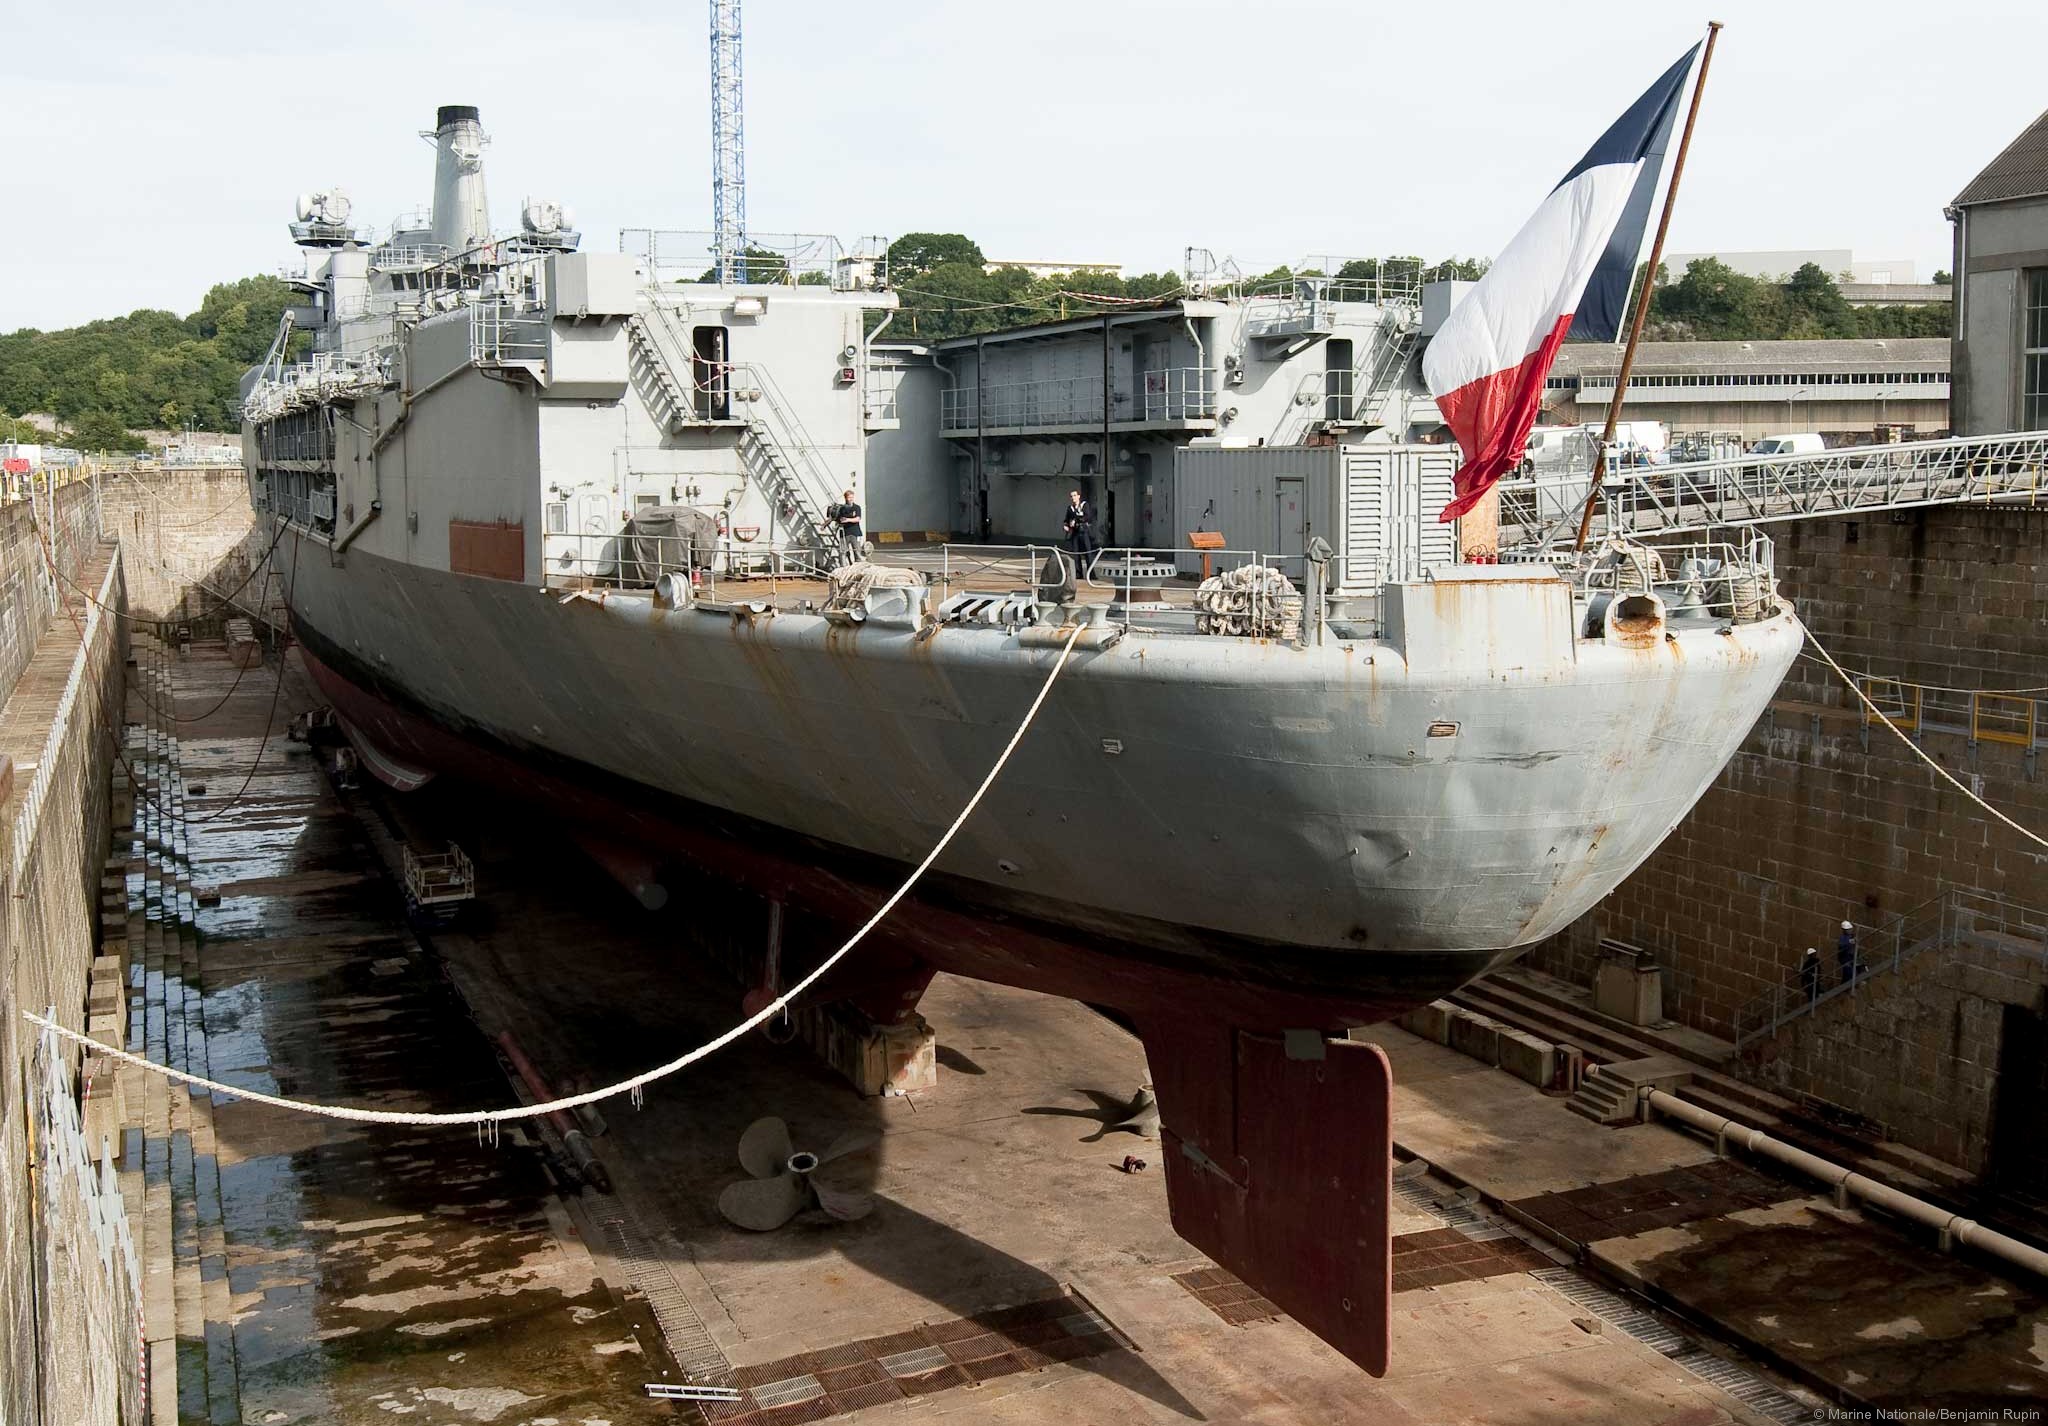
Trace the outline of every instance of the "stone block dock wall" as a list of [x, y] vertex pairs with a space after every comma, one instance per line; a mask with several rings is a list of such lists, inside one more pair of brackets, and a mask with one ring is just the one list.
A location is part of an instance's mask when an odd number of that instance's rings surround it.
[[[94, 1095], [110, 1092], [113, 1076], [66, 1045], [50, 1055], [19, 1012], [53, 1007], [62, 1024], [87, 1029], [90, 997], [120, 999], [130, 967], [125, 936], [100, 944], [101, 913], [130, 894], [106, 876], [116, 744], [123, 724], [130, 615], [181, 622], [204, 616], [217, 602], [193, 587], [231, 588], [264, 552], [248, 548], [253, 521], [240, 471], [168, 470], [148, 473], [92, 472], [0, 507], [0, 748], [9, 762], [0, 782], [0, 1194], [0, 1422], [90, 1424], [173, 1419], [175, 1399], [144, 1401], [140, 1283], [111, 1160], [123, 1147], [104, 1138], [105, 1115], [81, 1111], [80, 1088], [90, 1078]], [[121, 1035], [118, 1012], [95, 1019], [95, 1033]]]
[[[1666, 1013], [1687, 1024], [1729, 1036], [1741, 1007], [1792, 978], [1804, 947], [1818, 946], [1831, 984], [1837, 926], [1847, 918], [1868, 941], [1888, 917], [1932, 901], [1944, 887], [1968, 888], [2048, 911], [2048, 856], [1941, 781], [1885, 728], [1868, 724], [1860, 704], [1825, 665], [1809, 655], [1799, 662], [1729, 768], [1660, 850], [1596, 909], [1528, 957], [1534, 967], [1589, 984], [1603, 936], [1651, 949], [1666, 968]], [[2048, 715], [2048, 508], [1954, 506], [1774, 524], [1780, 586], [1817, 635], [1848, 670], [1957, 690], [2037, 689]], [[1832, 1001], [1810, 1025], [1786, 1027], [1756, 1060], [1757, 1074], [1874, 1119], [1895, 1139], [1981, 1173], [1994, 1165], [1999, 1066], [2032, 1076], [2040, 1043], [2044, 962], [1965, 945], [1936, 952], [1944, 963], [1917, 968], [1914, 981], [1953, 986], [1900, 1014], [1893, 994]], [[2048, 830], [2048, 777], [2024, 748], [2009, 743], [1928, 729], [1919, 744], [1966, 785], [2027, 828]], [[1999, 974], [1965, 976], [1964, 967], [1989, 954]], [[1989, 704], [1989, 718], [2010, 721], [2022, 704]]]

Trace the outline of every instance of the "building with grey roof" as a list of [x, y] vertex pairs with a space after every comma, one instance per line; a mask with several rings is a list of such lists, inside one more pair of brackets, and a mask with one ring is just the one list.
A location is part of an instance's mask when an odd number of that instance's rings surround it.
[[1945, 211], [1953, 224], [1957, 301], [1952, 363], [1955, 379], [1955, 426], [1961, 434], [1991, 434], [2015, 430], [2048, 429], [2048, 113], [2042, 114], [1970, 182]]
[[1820, 249], [1808, 250], [1724, 251], [1667, 255], [1664, 265], [1674, 279], [1679, 278], [1694, 261], [1711, 257], [1736, 272], [1750, 277], [1782, 282], [1801, 267], [1812, 263], [1832, 278], [1856, 284], [1895, 285], [1917, 285], [1916, 264], [1909, 258], [1860, 259], [1850, 249]]
[[[1913, 436], [1944, 434], [1948, 426], [1950, 342], [1939, 337], [1841, 340], [1642, 342], [1623, 404], [1623, 419], [1660, 421], [1677, 431], [1740, 431], [1747, 440], [1773, 434], [1816, 431], [1842, 441], [1867, 441], [1884, 426], [1906, 427]], [[1565, 343], [1546, 383], [1546, 419], [1561, 425], [1604, 421], [1619, 370], [1621, 349], [1608, 343]]]
[[1887, 306], [1923, 306], [1949, 302], [1953, 297], [1953, 287], [1947, 282], [1912, 283], [1900, 282], [1883, 283], [1841, 282], [1836, 285], [1841, 294], [1851, 307]]

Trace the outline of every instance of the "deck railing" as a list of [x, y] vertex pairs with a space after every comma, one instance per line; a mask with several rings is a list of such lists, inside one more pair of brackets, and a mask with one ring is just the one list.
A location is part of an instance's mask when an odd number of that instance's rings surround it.
[[[1078, 557], [1062, 544], [971, 545], [946, 543], [920, 547], [883, 547], [867, 555], [873, 565], [916, 572], [937, 616], [955, 596], [1016, 596], [1031, 604], [1073, 601], [1104, 606], [1107, 623], [1125, 626], [1147, 624], [1294, 638], [1303, 629], [1302, 559], [1241, 550], [1206, 551], [1215, 574], [1244, 570], [1229, 589], [1208, 590], [1185, 550], [1112, 547]], [[759, 603], [789, 610], [823, 607], [831, 568], [845, 561], [834, 551], [760, 538], [760, 527], [734, 526], [712, 538], [562, 532], [544, 536], [543, 581], [550, 588], [585, 591], [658, 589], [665, 577], [670, 598], [686, 583], [690, 600], [710, 604]]]
[[1726, 539], [1677, 543], [1601, 542], [1580, 553], [1568, 549], [1506, 550], [1499, 556], [1503, 564], [1542, 563], [1556, 568], [1581, 596], [1654, 590], [1665, 602], [1670, 617], [1713, 617], [1744, 623], [1770, 617], [1776, 605], [1774, 546], [1769, 537], [1754, 529], [1737, 529]]
[[1923, 685], [1897, 679], [1859, 673], [1853, 680], [1870, 701], [1868, 706], [1858, 701], [1867, 728], [1887, 720], [1913, 737], [1931, 733], [1966, 737], [1972, 745], [1985, 742], [2017, 746], [2034, 755], [2048, 740], [2048, 688], [2004, 691], [1978, 691]]
[[1138, 374], [1134, 391], [1110, 387], [1110, 399], [1105, 409], [1103, 376], [1096, 374], [960, 387], [941, 392], [941, 429], [960, 431], [990, 428], [1030, 429], [1063, 426], [1098, 427], [1104, 423], [1169, 422], [1213, 418], [1217, 409], [1215, 373], [1204, 367], [1158, 369]]
[[[2048, 499], [2048, 432], [2021, 432], [2002, 435], [1848, 447], [1792, 456], [1745, 455], [1695, 464], [1642, 465], [1610, 470], [1604, 483], [1597, 530], [1644, 536], [1672, 530], [1765, 523], [1824, 515], [1979, 501], [2036, 501]], [[1503, 542], [1528, 544], [1569, 543], [1576, 526], [1577, 510], [1559, 520], [1540, 507], [1536, 482], [1512, 478], [1501, 483]]]

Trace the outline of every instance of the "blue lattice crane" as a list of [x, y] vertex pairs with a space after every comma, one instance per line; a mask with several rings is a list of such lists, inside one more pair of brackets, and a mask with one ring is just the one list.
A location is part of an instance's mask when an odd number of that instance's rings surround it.
[[710, 0], [710, 39], [713, 154], [713, 221], [717, 273], [721, 284], [747, 281], [741, 26], [741, 0]]

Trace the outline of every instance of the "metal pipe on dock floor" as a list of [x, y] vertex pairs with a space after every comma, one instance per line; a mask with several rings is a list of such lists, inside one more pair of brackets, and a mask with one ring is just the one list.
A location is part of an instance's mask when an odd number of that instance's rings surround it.
[[[580, 1174], [602, 1192], [610, 1194], [612, 1187], [608, 1172], [595, 1153], [583, 1131], [574, 1124], [567, 1113], [556, 1109], [546, 1116], [560, 1138]], [[558, 1097], [525, 1054], [509, 1030], [500, 1033], [495, 1040], [520, 1078], [539, 1103], [550, 1103]]]
[[1839, 1207], [1854, 1199], [1934, 1230], [1945, 1252], [1959, 1242], [2010, 1265], [2048, 1279], [2048, 1253], [1981, 1224], [1803, 1150], [1758, 1130], [1647, 1085], [1640, 1096], [1646, 1106], [1714, 1137], [1717, 1151], [1724, 1152], [1729, 1142], [1816, 1179], [1832, 1188]]

